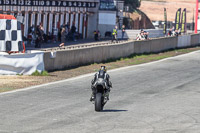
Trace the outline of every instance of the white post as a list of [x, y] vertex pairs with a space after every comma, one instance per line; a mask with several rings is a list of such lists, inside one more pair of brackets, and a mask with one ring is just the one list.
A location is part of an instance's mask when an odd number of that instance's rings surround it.
[[75, 26], [77, 29], [78, 31], [78, 20], [79, 22], [78, 18], [79, 14], [77, 12], [75, 15]]
[[56, 14], [55, 20], [56, 19], [55, 21], [56, 29], [57, 27], [58, 29], [57, 24], [59, 20], [59, 14]]
[[29, 20], [27, 19], [29, 19], [29, 15], [27, 11], [25, 14], [25, 21], [24, 32], [24, 36], [27, 37], [28, 35], [28, 27], [29, 29], [28, 24]]
[[82, 30], [83, 22], [83, 13], [80, 14], [80, 19], [79, 32], [80, 33], [82, 34]]
[[74, 14], [73, 13], [69, 14], [71, 15], [70, 22], [70, 28], [72, 26], [74, 18]]
[[69, 13], [66, 13], [66, 25], [67, 23], [68, 21], [69, 23]]
[[47, 31], [47, 21], [48, 23], [47, 18], [47, 14], [43, 14], [43, 26], [45, 34], [48, 34], [46, 33]]
[[31, 25], [32, 27], [35, 23], [35, 14], [34, 12], [31, 16]]
[[41, 21], [41, 13], [39, 13], [38, 16], [37, 25], [39, 25]]
[[83, 34], [83, 38], [85, 38], [86, 37], [85, 32], [86, 28], [85, 24], [86, 18], [86, 14], [84, 14], [83, 25], [84, 23]]
[[64, 16], [65, 15], [61, 14], [61, 20], [60, 25], [63, 25], [64, 23]]
[[49, 21], [48, 19], [49, 23], [49, 32], [52, 33], [53, 23], [52, 25], [53, 19], [53, 14], [51, 12], [49, 15]]

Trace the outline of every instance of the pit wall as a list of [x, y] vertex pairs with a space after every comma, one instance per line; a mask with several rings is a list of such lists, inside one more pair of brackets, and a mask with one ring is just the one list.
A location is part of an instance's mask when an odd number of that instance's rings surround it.
[[190, 35], [185, 35], [177, 37], [171, 37], [159, 38], [150, 40], [138, 41], [130, 41], [119, 44], [106, 45], [87, 48], [77, 49], [71, 50], [67, 50], [52, 52], [45, 52], [44, 54], [44, 58], [45, 70], [49, 71], [65, 69], [67, 68], [79, 66], [93, 63], [97, 63], [105, 61], [111, 59], [116, 59], [129, 56], [129, 55], [133, 54], [137, 54], [150, 53], [159, 52], [171, 49], [178, 48], [193, 46], [196, 46], [200, 44], [200, 34], [194, 34]]

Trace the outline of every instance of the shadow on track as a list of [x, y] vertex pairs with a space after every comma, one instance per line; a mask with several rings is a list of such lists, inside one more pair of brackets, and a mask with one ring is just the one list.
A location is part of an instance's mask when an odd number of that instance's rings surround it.
[[119, 110], [111, 109], [108, 109], [100, 111], [103, 112], [125, 112], [129, 110]]

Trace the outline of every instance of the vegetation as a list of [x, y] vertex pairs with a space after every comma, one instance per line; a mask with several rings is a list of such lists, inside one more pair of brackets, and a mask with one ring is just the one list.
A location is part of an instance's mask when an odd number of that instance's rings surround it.
[[129, 12], [133, 12], [136, 8], [140, 7], [141, 1], [142, 0], [124, 0], [124, 6], [128, 6], [129, 8]]
[[32, 76], [48, 76], [49, 75], [47, 71], [42, 71], [40, 74], [40, 72], [36, 70], [33, 74], [32, 72]]

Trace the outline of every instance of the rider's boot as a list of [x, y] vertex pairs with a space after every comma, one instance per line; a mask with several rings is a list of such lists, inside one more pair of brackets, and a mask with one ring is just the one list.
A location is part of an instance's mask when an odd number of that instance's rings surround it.
[[91, 87], [92, 92], [90, 100], [91, 102], [94, 101], [94, 97], [95, 91], [94, 90], [93, 83]]
[[109, 94], [106, 94], [105, 96], [106, 100], [109, 100]]
[[108, 101], [109, 99], [109, 95], [110, 89], [108, 89], [105, 94], [105, 97]]
[[94, 101], [94, 93], [92, 93], [91, 96], [90, 100], [91, 102]]

